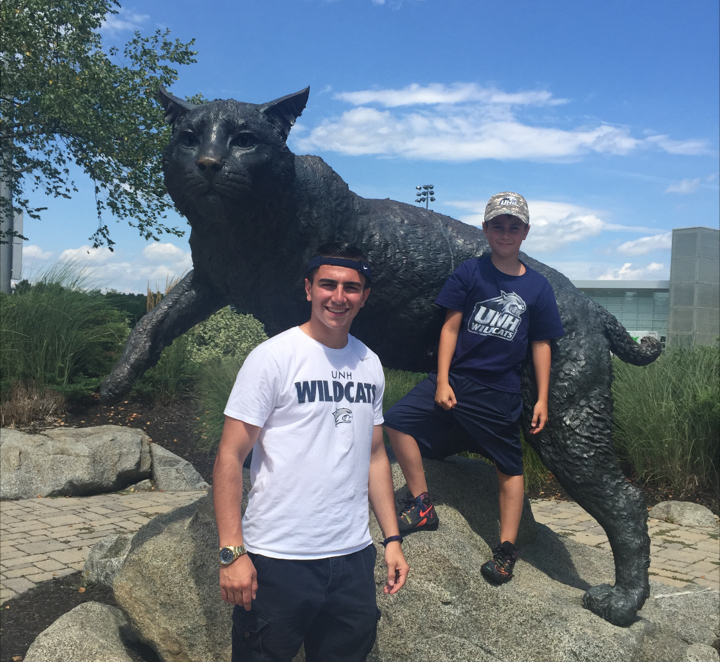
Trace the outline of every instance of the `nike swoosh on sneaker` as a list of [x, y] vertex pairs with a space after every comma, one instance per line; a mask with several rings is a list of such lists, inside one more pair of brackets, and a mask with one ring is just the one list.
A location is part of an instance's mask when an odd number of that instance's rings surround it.
[[423, 511], [421, 510], [419, 515], [421, 518], [426, 516], [432, 509], [432, 506], [430, 506], [426, 509], [428, 510]]

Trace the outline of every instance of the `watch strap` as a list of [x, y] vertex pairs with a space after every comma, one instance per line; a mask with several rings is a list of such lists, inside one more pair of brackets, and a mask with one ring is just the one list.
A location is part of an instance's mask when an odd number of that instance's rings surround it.
[[381, 544], [385, 547], [391, 542], [396, 541], [402, 544], [404, 538], [400, 535], [393, 535], [395, 536], [391, 536], [384, 539]]
[[[239, 558], [241, 556], [247, 553], [247, 551], [243, 545], [238, 546], [225, 546], [221, 547], [219, 551], [220, 557], [220, 561], [222, 565], [229, 565]], [[223, 560], [223, 552], [225, 550], [230, 551], [233, 557], [226, 559], [228, 560]], [[224, 555], [227, 557], [227, 554]]]

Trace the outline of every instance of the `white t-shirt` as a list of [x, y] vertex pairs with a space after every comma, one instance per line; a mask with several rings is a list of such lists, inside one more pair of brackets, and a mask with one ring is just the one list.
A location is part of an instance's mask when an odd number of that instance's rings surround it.
[[384, 377], [378, 357], [352, 335], [344, 349], [331, 349], [307, 336], [298, 326], [269, 339], [251, 352], [240, 370], [224, 413], [228, 416], [262, 428], [253, 450], [249, 503], [243, 518], [244, 545], [251, 552], [282, 559], [313, 559], [348, 554], [361, 550], [371, 543], [368, 518], [368, 477], [373, 426], [382, 424]]

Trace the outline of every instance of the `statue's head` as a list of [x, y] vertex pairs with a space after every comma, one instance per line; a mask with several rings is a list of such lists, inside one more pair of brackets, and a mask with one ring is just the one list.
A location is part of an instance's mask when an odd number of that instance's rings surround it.
[[294, 158], [286, 144], [290, 129], [305, 107], [309, 93], [309, 88], [264, 104], [245, 103], [232, 100], [219, 100], [197, 105], [177, 98], [161, 87], [159, 93], [168, 123], [172, 125], [172, 137], [163, 154], [166, 186], [179, 211], [188, 217], [192, 226], [203, 221], [216, 222], [229, 222], [255, 208], [262, 208], [280, 200], [291, 185], [294, 175]]

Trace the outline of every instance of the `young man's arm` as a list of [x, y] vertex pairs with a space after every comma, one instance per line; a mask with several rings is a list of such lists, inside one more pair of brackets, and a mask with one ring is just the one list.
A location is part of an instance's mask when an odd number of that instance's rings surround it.
[[[383, 440], [382, 425], [375, 425], [373, 431], [368, 485], [369, 501], [385, 538], [399, 534], [397, 515], [395, 509], [392, 475]], [[409, 570], [409, 566], [404, 556], [399, 542], [394, 541], [387, 544], [385, 548], [385, 560], [388, 570], [388, 580], [384, 588], [385, 593], [396, 594], [405, 583]]]
[[[239, 546], [243, 544], [241, 517], [241, 504], [243, 489], [242, 469], [244, 461], [258, 437], [261, 428], [230, 417], [226, 416], [224, 427], [214, 466], [213, 477], [213, 499], [220, 546]], [[257, 589], [257, 577], [254, 565], [246, 553], [227, 566], [220, 566], [220, 586], [222, 599], [231, 604], [242, 605], [248, 611], [251, 607], [251, 601], [255, 598]]]
[[533, 416], [531, 426], [531, 434], [537, 434], [544, 428], [548, 418], [548, 396], [550, 376], [551, 360], [551, 348], [549, 340], [532, 341], [532, 353], [538, 394], [538, 398], [534, 408]]
[[462, 320], [462, 312], [448, 309], [446, 314], [446, 318], [441, 331], [438, 352], [438, 360], [437, 383], [435, 402], [446, 410], [452, 409], [457, 403], [454, 392], [449, 383], [449, 371], [451, 362], [455, 352], [458, 337]]

